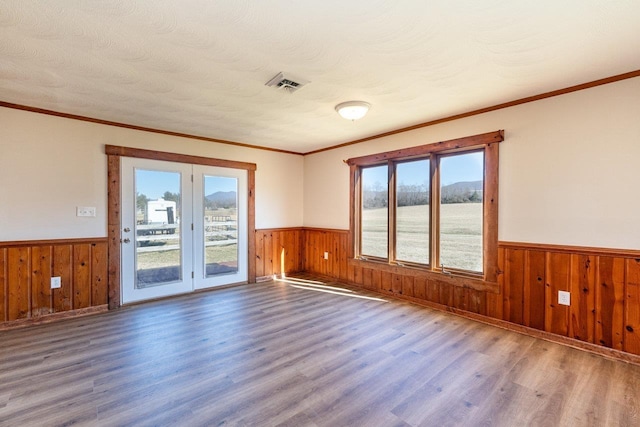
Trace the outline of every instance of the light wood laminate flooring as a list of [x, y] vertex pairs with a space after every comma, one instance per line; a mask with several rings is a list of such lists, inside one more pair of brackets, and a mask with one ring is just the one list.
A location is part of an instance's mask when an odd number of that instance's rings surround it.
[[269, 282], [194, 294], [128, 307], [113, 312], [20, 329], [0, 332], [0, 426], [96, 425], [101, 426], [279, 426], [563, 426], [639, 426], [640, 368], [448, 314], [333, 283], [321, 283], [307, 279], [287, 282]]

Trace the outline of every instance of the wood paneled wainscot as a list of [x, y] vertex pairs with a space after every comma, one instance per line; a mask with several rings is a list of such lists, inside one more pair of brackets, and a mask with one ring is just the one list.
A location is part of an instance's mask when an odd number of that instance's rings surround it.
[[[465, 285], [424, 274], [417, 270], [348, 259], [348, 230], [305, 229], [303, 234], [304, 256], [303, 271], [330, 277], [385, 294], [457, 313], [483, 321], [611, 356], [640, 362], [640, 358], [624, 356], [625, 354], [640, 355], [640, 251], [506, 242], [500, 242], [498, 250], [498, 284], [494, 286], [471, 281]], [[557, 304], [559, 290], [570, 292], [571, 302], [569, 306]], [[324, 252], [328, 252], [328, 259], [324, 259]]]
[[258, 280], [262, 280], [270, 278], [274, 275], [278, 275], [302, 271], [303, 267], [303, 256], [302, 252], [303, 244], [303, 228], [299, 227], [292, 228], [260, 229], [255, 231], [255, 256], [256, 276]]
[[[0, 242], [0, 329], [67, 316], [107, 310], [107, 238], [89, 239], [6, 242]], [[60, 289], [51, 289], [51, 277], [61, 277], [61, 285]]]
[[[501, 242], [500, 255], [504, 291], [496, 305], [494, 316], [515, 323], [585, 342], [634, 354], [640, 354], [640, 251], [635, 251]], [[569, 306], [558, 304], [558, 291], [570, 292], [571, 300]]]

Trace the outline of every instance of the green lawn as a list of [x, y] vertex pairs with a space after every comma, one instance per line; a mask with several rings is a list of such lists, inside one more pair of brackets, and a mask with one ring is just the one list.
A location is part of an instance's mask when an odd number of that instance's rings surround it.
[[[441, 262], [447, 267], [475, 271], [482, 271], [482, 203], [441, 204]], [[428, 263], [429, 230], [428, 205], [401, 207], [397, 209], [397, 259], [412, 262]], [[362, 253], [366, 255], [378, 256], [386, 258], [387, 254], [387, 208], [363, 210]]]

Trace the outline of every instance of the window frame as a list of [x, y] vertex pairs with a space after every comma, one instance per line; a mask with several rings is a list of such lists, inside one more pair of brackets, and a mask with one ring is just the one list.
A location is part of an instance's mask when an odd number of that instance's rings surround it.
[[[437, 275], [441, 278], [462, 278], [480, 280], [491, 283], [497, 282], [498, 268], [498, 151], [499, 143], [504, 140], [504, 130], [487, 133], [349, 159], [345, 161], [350, 167], [350, 259], [359, 262], [375, 263], [382, 266], [409, 268]], [[441, 157], [479, 151], [484, 151], [483, 232], [483, 269], [481, 273], [445, 267], [445, 273], [434, 262], [434, 256], [439, 261], [438, 253], [439, 249], [440, 195], [439, 167]], [[401, 162], [430, 159], [430, 187], [429, 264], [423, 264], [396, 260], [396, 186], [396, 165]], [[387, 258], [361, 256], [362, 238], [362, 179], [362, 168], [377, 166], [386, 164], [388, 173], [387, 188], [389, 200], [388, 207]]]

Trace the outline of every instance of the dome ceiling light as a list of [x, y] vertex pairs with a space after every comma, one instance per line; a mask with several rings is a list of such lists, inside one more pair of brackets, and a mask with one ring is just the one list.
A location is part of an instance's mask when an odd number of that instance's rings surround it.
[[339, 115], [348, 120], [354, 121], [363, 118], [367, 113], [371, 106], [369, 103], [362, 101], [351, 101], [337, 104], [335, 108]]

